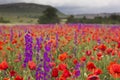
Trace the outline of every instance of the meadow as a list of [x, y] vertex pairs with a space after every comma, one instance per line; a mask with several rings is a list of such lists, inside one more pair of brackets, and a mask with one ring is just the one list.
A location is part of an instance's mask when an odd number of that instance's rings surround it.
[[109, 25], [89, 24], [62, 24], [64, 25], [56, 24], [48, 24], [44, 25], [40, 24], [42, 25], [1, 25], [0, 28], [0, 80], [120, 80], [120, 25]]

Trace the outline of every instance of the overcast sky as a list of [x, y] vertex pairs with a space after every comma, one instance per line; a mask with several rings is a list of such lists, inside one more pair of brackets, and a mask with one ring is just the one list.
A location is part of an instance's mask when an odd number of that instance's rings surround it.
[[110, 12], [108, 13], [116, 12], [120, 12], [120, 0], [0, 0], [0, 4], [11, 3], [21, 2], [34, 3], [40, 4], [51, 5], [57, 8], [63, 12], [69, 14], [76, 14], [91, 13], [99, 13]]

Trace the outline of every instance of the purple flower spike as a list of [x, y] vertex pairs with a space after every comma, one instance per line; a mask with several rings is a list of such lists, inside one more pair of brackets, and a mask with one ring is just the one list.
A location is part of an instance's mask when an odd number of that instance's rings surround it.
[[79, 77], [80, 75], [80, 69], [79, 69], [81, 65], [79, 64], [81, 63], [77, 63], [75, 67], [75, 76], [73, 77]]
[[75, 77], [79, 77], [80, 75], [80, 70], [76, 70]]
[[56, 48], [58, 48], [58, 33], [56, 33]]
[[45, 50], [49, 52], [50, 52], [50, 45], [48, 44], [49, 45], [45, 45]]
[[32, 46], [33, 40], [29, 33], [28, 32], [25, 36], [25, 48], [24, 57], [25, 55], [24, 62], [24, 67], [26, 67], [29, 60], [30, 62], [32, 59], [33, 52], [32, 51]]
[[13, 35], [13, 30], [11, 28], [10, 33], [10, 41], [12, 42], [14, 34]]
[[79, 64], [81, 63], [77, 63], [75, 67], [75, 69], [79, 69], [81, 65]]

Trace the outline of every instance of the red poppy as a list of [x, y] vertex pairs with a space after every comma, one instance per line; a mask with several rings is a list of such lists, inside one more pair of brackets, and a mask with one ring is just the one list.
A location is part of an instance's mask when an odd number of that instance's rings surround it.
[[86, 56], [85, 58], [84, 56], [80, 58], [81, 63], [82, 62], [85, 62], [86, 60]]
[[23, 77], [22, 77], [18, 75], [13, 79], [16, 80], [23, 80]]
[[97, 57], [102, 57], [102, 52], [98, 52], [97, 55]]
[[63, 71], [62, 77], [67, 78], [71, 76], [70, 71], [69, 73], [69, 69], [68, 71], [67, 69]]
[[92, 54], [92, 51], [88, 50], [87, 52], [86, 50], [86, 55], [89, 56]]
[[97, 57], [97, 60], [101, 60], [103, 58], [101, 57]]
[[65, 77], [61, 76], [58, 80], [67, 80]]
[[67, 65], [63, 63], [61, 63], [60, 65], [59, 63], [58, 69], [62, 71], [66, 69], [67, 69]]
[[10, 78], [3, 78], [3, 80], [10, 80]]
[[0, 50], [3, 50], [3, 48], [4, 47], [0, 46]]
[[65, 52], [59, 55], [59, 59], [60, 61], [64, 61], [67, 57], [67, 53]]
[[55, 62], [51, 62], [48, 64], [52, 67], [55, 67], [56, 65], [56, 63]]
[[99, 75], [102, 74], [102, 70], [98, 68], [96, 69], [95, 69], [94, 73], [95, 75]]
[[113, 49], [111, 48], [109, 48], [106, 50], [107, 54], [108, 54], [112, 53]]
[[115, 78], [120, 78], [120, 64], [118, 64], [114, 62], [110, 63], [110, 65], [108, 66], [108, 70], [111, 75]]
[[101, 51], [105, 51], [107, 47], [103, 44], [102, 43], [99, 47], [99, 48]]
[[7, 47], [7, 50], [12, 51], [13, 49], [11, 47]]
[[118, 42], [118, 46], [116, 47], [120, 48], [120, 42]]
[[96, 69], [96, 67], [93, 62], [88, 62], [87, 65], [87, 69], [88, 71], [92, 71]]
[[8, 68], [8, 64], [5, 60], [1, 62], [0, 66], [0, 70], [6, 70]]
[[57, 77], [58, 75], [58, 70], [59, 69], [55, 68], [53, 69], [52, 70], [52, 77]]
[[113, 50], [111, 54], [112, 54], [113, 57], [117, 52], [117, 50]]
[[98, 46], [94, 46], [93, 50], [96, 51], [98, 48]]
[[16, 74], [17, 73], [13, 70], [10, 71], [10, 76], [15, 76]]
[[14, 39], [12, 42], [12, 44], [16, 44], [17, 42], [18, 41]]
[[1, 40], [0, 42], [0, 46], [2, 46], [4, 44]]
[[73, 55], [72, 55], [67, 56], [71, 59], [72, 57], [73, 59]]
[[91, 60], [95, 60], [95, 57], [93, 56], [90, 57]]
[[35, 62], [31, 61], [29, 61], [28, 64], [29, 69], [31, 70], [35, 70], [36, 68], [36, 66]]
[[74, 64], [77, 64], [78, 62], [77, 58], [76, 60], [75, 58], [73, 61]]
[[89, 75], [87, 79], [88, 80], [100, 80], [99, 76], [94, 74], [93, 75]]

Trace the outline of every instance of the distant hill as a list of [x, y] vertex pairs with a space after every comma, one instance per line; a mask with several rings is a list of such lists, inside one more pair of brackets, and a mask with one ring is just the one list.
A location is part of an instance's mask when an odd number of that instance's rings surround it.
[[[44, 11], [49, 7], [53, 7], [49, 5], [44, 5], [32, 3], [11, 3], [9, 4], [1, 4], [0, 7], [0, 17], [4, 17], [5, 19], [10, 20], [11, 23], [14, 23], [12, 22], [17, 23], [37, 23], [37, 21], [38, 17], [42, 15], [43, 14], [43, 10]], [[64, 16], [64, 14], [55, 8], [57, 11], [57, 13], [59, 17]]]
[[79, 14], [74, 16], [77, 18], [83, 18], [85, 16], [87, 18], [92, 19], [96, 17], [108, 17], [112, 15], [113, 14], [120, 15], [120, 13], [100, 13], [96, 14]]
[[[0, 13], [7, 13], [8, 14], [9, 13], [9, 14], [16, 14], [16, 15], [19, 15], [19, 14], [25, 14], [28, 15], [28, 14], [32, 14], [32, 15], [36, 14], [36, 15], [41, 15], [45, 9], [46, 10], [48, 7], [52, 7], [52, 6], [49, 6], [49, 5], [40, 5], [40, 4], [35, 4], [35, 3], [12, 3], [12, 4], [2, 4], [0, 5]], [[59, 11], [56, 9], [58, 13], [58, 15], [63, 15], [64, 14]], [[54, 7], [53, 7], [54, 8]]]

